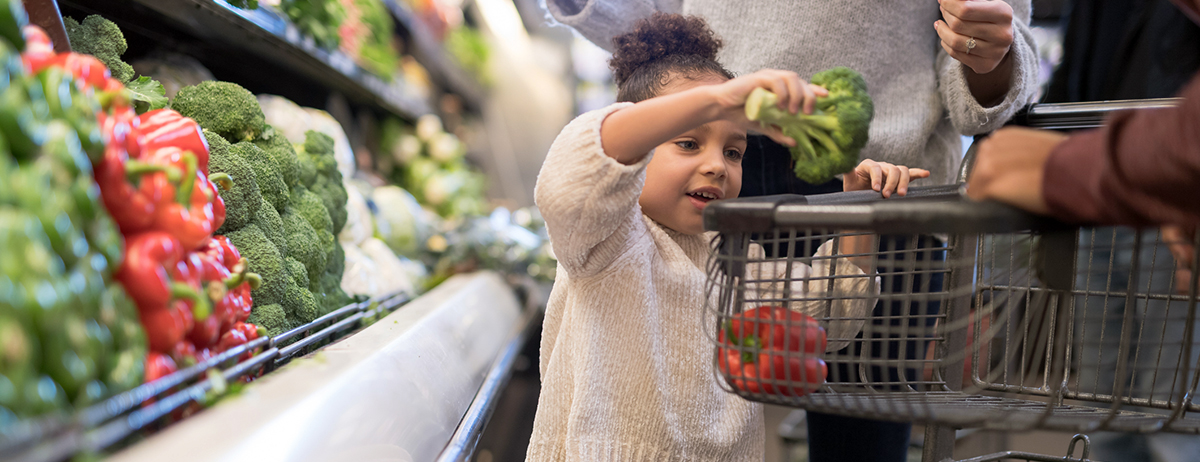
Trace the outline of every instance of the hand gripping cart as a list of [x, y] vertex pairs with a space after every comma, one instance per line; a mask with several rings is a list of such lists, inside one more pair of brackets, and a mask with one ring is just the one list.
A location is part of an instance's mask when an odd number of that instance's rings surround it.
[[[907, 197], [884, 200], [871, 191], [811, 196], [785, 195], [714, 202], [704, 212], [705, 228], [718, 233], [706, 268], [708, 297], [702, 320], [712, 345], [715, 379], [728, 391], [750, 400], [848, 416], [926, 424], [924, 460], [939, 462], [952, 458], [955, 429], [1098, 431], [1200, 433], [1200, 405], [1194, 396], [1200, 386], [1200, 338], [1197, 334], [1197, 255], [1193, 255], [1190, 280], [1176, 280], [1176, 263], [1167, 246], [1173, 244], [1155, 229], [1079, 228], [994, 203], [974, 203], [961, 198], [958, 186], [911, 188]], [[1028, 125], [1059, 129], [1095, 126], [1104, 113], [1123, 107], [1172, 104], [1161, 100], [1098, 105], [1076, 104], [1035, 107], [1023, 120]], [[784, 307], [810, 315], [825, 329], [824, 352], [772, 346], [789, 342], [811, 346], [810, 334], [795, 317], [762, 315], [766, 307]], [[1086, 436], [1082, 459], [1009, 452], [969, 460], [1087, 460]], [[761, 335], [754, 341], [736, 341], [755, 326]], [[812, 366], [816, 357], [824, 361], [824, 370]]]

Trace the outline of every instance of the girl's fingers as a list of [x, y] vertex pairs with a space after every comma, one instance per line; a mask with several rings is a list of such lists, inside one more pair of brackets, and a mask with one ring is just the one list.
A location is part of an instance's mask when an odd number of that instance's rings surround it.
[[781, 77], [775, 77], [771, 79], [770, 86], [771, 91], [777, 95], [777, 104], [780, 109], [788, 110], [788, 101], [791, 96], [786, 80]]
[[785, 135], [778, 127], [772, 125], [766, 127], [754, 126], [753, 131], [763, 134], [776, 142], [788, 147], [794, 147], [796, 144], [795, 140]]
[[882, 167], [885, 174], [885, 181], [881, 192], [882, 192], [885, 198], [890, 197], [892, 193], [896, 191], [900, 178], [899, 168], [892, 164], [888, 163], [883, 163]]
[[795, 76], [785, 79], [789, 89], [789, 93], [794, 96], [788, 102], [787, 111], [791, 114], [797, 113], [800, 109], [801, 104], [811, 97], [811, 93], [800, 79]]
[[915, 168], [907, 169], [911, 179], [917, 179], [926, 178], [930, 176], [930, 171], [925, 169]]
[[896, 191], [901, 196], [906, 195], [908, 185], [911, 180], [910, 171], [909, 169], [902, 167], [898, 167], [899, 178]]
[[871, 162], [869, 169], [871, 180], [871, 188], [875, 191], [881, 191], [882, 183], [884, 175], [883, 176], [883, 171], [879, 164], [875, 162]]

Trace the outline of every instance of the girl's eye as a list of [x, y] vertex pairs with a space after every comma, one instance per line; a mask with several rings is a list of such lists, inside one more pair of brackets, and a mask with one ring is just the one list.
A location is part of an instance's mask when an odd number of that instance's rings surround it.
[[684, 140], [674, 143], [682, 149], [687, 150], [693, 150], [698, 149], [698, 143], [692, 140]]
[[731, 160], [741, 161], [744, 154], [736, 149], [730, 149], [725, 151], [725, 156]]

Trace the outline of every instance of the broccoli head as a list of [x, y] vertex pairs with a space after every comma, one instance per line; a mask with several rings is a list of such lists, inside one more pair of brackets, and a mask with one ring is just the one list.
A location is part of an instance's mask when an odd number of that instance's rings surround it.
[[341, 174], [335, 170], [336, 179], [332, 179], [321, 175], [310, 189], [315, 194], [320, 197], [330, 216], [333, 225], [332, 232], [335, 234], [340, 233], [344, 227], [348, 219], [348, 211], [346, 207], [348, 196], [347, 192], [341, 178]]
[[340, 284], [345, 267], [345, 252], [340, 242], [336, 247], [333, 253], [328, 256], [325, 269], [325, 273], [329, 274], [336, 277], [336, 281]]
[[251, 224], [226, 235], [247, 261], [249, 266], [249, 271], [260, 275], [262, 282], [259, 288], [252, 290], [251, 295], [256, 305], [280, 303], [284, 298], [288, 284], [294, 284], [284, 265], [283, 259], [275, 246], [263, 233], [257, 225]]
[[[333, 229], [333, 222], [321, 198], [301, 185], [293, 189], [291, 196], [290, 206], [314, 228], [320, 235], [322, 230], [332, 237]], [[323, 247], [327, 253], [332, 252], [332, 242], [323, 242]]]
[[279, 215], [272, 206], [263, 199], [261, 199], [260, 206], [253, 223], [257, 225], [265, 236], [275, 245], [281, 257], [289, 255], [291, 247], [288, 241], [288, 235], [284, 223]]
[[259, 137], [265, 124], [265, 117], [254, 95], [237, 84], [219, 81], [207, 81], [181, 89], [171, 103], [171, 109], [195, 120], [202, 128], [209, 129], [233, 143], [252, 140]]
[[309, 282], [307, 270], [301, 262], [289, 256], [284, 258], [285, 264], [292, 279], [299, 287], [309, 287]]
[[226, 173], [234, 180], [230, 190], [218, 189], [218, 193], [223, 200], [226, 210], [226, 218], [222, 227], [215, 232], [220, 236], [236, 230], [254, 221], [264, 200], [259, 190], [253, 169], [242, 157], [229, 152], [231, 145], [223, 138], [205, 129], [204, 134], [208, 142], [210, 160], [209, 173]]
[[116, 24], [98, 15], [89, 15], [81, 23], [64, 16], [63, 21], [73, 52], [91, 55], [103, 62], [108, 68], [112, 77], [123, 82], [128, 82], [133, 79], [135, 73], [132, 67], [119, 58], [127, 50], [127, 43], [122, 33]]
[[797, 177], [811, 184], [820, 184], [828, 181], [836, 175], [850, 171], [857, 165], [859, 152], [867, 143], [870, 123], [874, 114], [872, 101], [867, 92], [866, 84], [860, 73], [845, 67], [837, 67], [814, 74], [811, 83], [827, 88], [829, 95], [817, 99], [814, 114], [791, 114], [779, 107], [777, 96], [762, 88], [755, 89], [747, 98], [745, 109], [747, 117], [764, 125], [777, 125], [784, 134], [796, 140], [796, 146], [789, 149], [795, 163], [794, 169]]
[[319, 316], [320, 309], [315, 297], [307, 288], [301, 287], [289, 278], [286, 284], [284, 299], [281, 302], [288, 319], [292, 324], [297, 325], [305, 324], [314, 320]]
[[291, 328], [285, 312], [282, 306], [278, 304], [263, 304], [255, 303], [247, 322], [265, 328], [269, 336], [277, 336], [285, 332]]
[[307, 221], [292, 209], [288, 209], [283, 216], [284, 227], [287, 231], [287, 236], [290, 251], [289, 256], [299, 261], [306, 269], [306, 279], [310, 282], [301, 286], [309, 289], [311, 282], [316, 282], [321, 274], [326, 270], [327, 256], [321, 244], [320, 237]]
[[283, 178], [284, 182], [289, 188], [295, 185], [299, 180], [300, 163], [296, 152], [289, 140], [270, 125], [266, 125], [262, 134], [254, 143], [266, 153], [272, 159]]
[[246, 161], [254, 171], [256, 181], [261, 194], [277, 211], [281, 211], [286, 207], [288, 202], [289, 190], [279, 170], [267, 153], [253, 143], [244, 141], [233, 144], [230, 148], [230, 152], [238, 155]]
[[323, 296], [320, 301], [323, 315], [350, 304], [353, 300], [340, 288], [340, 277], [336, 277], [328, 273], [326, 273], [321, 276], [319, 283], [319, 291]]

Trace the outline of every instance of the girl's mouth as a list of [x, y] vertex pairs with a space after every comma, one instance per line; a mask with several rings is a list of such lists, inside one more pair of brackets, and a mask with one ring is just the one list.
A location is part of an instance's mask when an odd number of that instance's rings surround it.
[[716, 195], [706, 192], [695, 192], [687, 194], [691, 203], [698, 209], [703, 209], [707, 204], [708, 202], [718, 199]]

